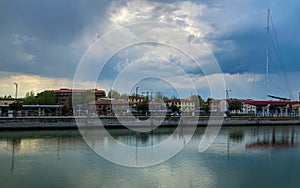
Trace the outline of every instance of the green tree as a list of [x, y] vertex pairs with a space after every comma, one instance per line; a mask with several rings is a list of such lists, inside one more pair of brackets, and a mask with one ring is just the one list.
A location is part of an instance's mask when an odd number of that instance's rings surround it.
[[172, 99], [176, 99], [178, 98], [174, 95], [170, 98]]
[[228, 101], [228, 108], [230, 111], [234, 111], [234, 109], [237, 114], [237, 110], [240, 110], [243, 106], [242, 101], [237, 99], [231, 99], [229, 100]]
[[65, 104], [61, 107], [62, 116], [63, 114], [64, 116], [69, 115], [70, 108], [69, 105]]
[[137, 110], [146, 111], [150, 110], [149, 109], [149, 106], [147, 102], [145, 101], [142, 102], [137, 104]]
[[210, 110], [210, 104], [213, 99], [212, 98], [208, 98], [204, 104], [203, 105], [203, 109], [207, 114]]
[[56, 104], [56, 100], [54, 91], [44, 91], [42, 92], [37, 94], [37, 104], [49, 105], [53, 105]]
[[195, 102], [195, 109], [199, 110], [203, 110], [204, 108], [205, 102], [200, 95], [193, 95], [189, 98], [194, 102]]
[[9, 109], [14, 111], [18, 111], [21, 110], [23, 105], [22, 104], [20, 101], [17, 100], [15, 101], [11, 104], [9, 104]]
[[114, 90], [110, 90], [108, 93], [107, 97], [110, 98], [116, 98], [116, 99], [120, 97], [120, 93], [118, 91]]
[[4, 95], [4, 97], [0, 97], [0, 99], [13, 99], [11, 95], [8, 96]]
[[173, 112], [179, 112], [179, 107], [178, 107], [174, 104], [173, 104], [168, 108]]
[[167, 96], [163, 96], [162, 98], [165, 103], [167, 101], [170, 100]]
[[23, 100], [23, 104], [28, 105], [33, 105], [37, 104], [37, 100], [33, 91], [29, 91], [31, 92], [27, 92]]

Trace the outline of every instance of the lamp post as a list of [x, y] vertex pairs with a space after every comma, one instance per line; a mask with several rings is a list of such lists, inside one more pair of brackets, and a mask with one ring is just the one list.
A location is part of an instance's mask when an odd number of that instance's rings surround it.
[[230, 93], [229, 92], [233, 91], [231, 90], [226, 89], [226, 99], [229, 99]]
[[226, 103], [226, 109], [228, 112], [228, 100], [230, 97], [230, 93], [228, 93], [232, 91], [230, 89], [226, 89], [226, 101], [225, 99]]
[[136, 87], [136, 106], [137, 108], [138, 100], [138, 91], [139, 87]]
[[18, 83], [14, 83], [16, 87], [15, 94], [15, 98], [17, 101], [18, 88]]

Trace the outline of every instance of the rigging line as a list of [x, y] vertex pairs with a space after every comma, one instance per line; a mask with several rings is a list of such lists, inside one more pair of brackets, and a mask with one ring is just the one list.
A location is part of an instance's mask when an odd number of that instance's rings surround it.
[[[282, 73], [283, 78], [286, 82], [287, 84], [287, 88], [289, 92], [289, 96], [291, 94], [291, 90], [289, 84], [288, 79], [285, 73], [286, 71], [285, 72], [285, 68], [284, 66], [280, 66], [281, 62], [282, 64], [282, 59], [280, 47], [278, 41], [277, 34], [274, 22], [273, 21], [272, 15], [270, 13], [270, 19], [273, 32], [271, 33], [272, 35], [271, 36], [272, 43], [275, 43], [273, 44], [275, 51], [275, 53], [278, 59], [279, 63], [278, 63], [281, 68], [280, 71], [281, 75]], [[273, 36], [274, 35], [274, 39]]]
[[[270, 62], [272, 66], [273, 64], [274, 69], [277, 70], [279, 69], [279, 76], [277, 81], [272, 79], [272, 73], [270, 74], [271, 76], [269, 76], [269, 82], [272, 83], [274, 83], [270, 85], [274, 85], [273, 84], [277, 86], [282, 87], [288, 90], [288, 94], [290, 95], [290, 91], [289, 82], [288, 84], [285, 78], [286, 75], [284, 74], [278, 65], [274, 63], [272, 56], [269, 57], [270, 61], [268, 62]], [[271, 70], [270, 68], [270, 72], [272, 72], [272, 68]]]
[[279, 61], [281, 59], [280, 56], [278, 49], [276, 47], [274, 40], [275, 40], [271, 34], [269, 38], [271, 39], [271, 40], [274, 51]]
[[[273, 66], [274, 66], [274, 70], [279, 70], [279, 74], [281, 79], [279, 80], [284, 83], [285, 80], [286, 82], [285, 77], [285, 75], [280, 68], [281, 67], [277, 64], [275, 62], [272, 57], [271, 55], [270, 57], [270, 61]], [[273, 69], [270, 69], [270, 73], [272, 70]], [[286, 89], [288, 89], [287, 87]]]
[[[275, 26], [272, 20], [271, 19], [271, 24], [273, 24], [269, 27], [272, 28], [273, 28], [273, 30], [269, 29], [269, 34], [268, 32], [269, 37], [271, 40], [272, 46], [275, 52], [278, 59], [282, 59], [280, 58], [281, 56], [279, 46], [276, 33]], [[270, 16], [271, 18], [271, 13]], [[271, 32], [272, 31], [274, 32]]]
[[273, 21], [272, 15], [270, 13], [270, 18], [273, 31], [274, 31], [274, 35], [275, 39], [276, 47], [278, 49], [279, 55], [280, 53], [280, 47], [278, 43], [277, 33], [276, 30], [275, 25]]
[[273, 22], [272, 15], [270, 14], [271, 25], [273, 30], [272, 31], [274, 32], [270, 32], [270, 37], [272, 44], [275, 54], [278, 59], [279, 65], [281, 60], [281, 55], [279, 46], [276, 32], [275, 26]]
[[274, 51], [277, 58], [277, 61], [271, 58], [274, 57], [270, 55], [269, 58], [272, 59], [272, 65], [276, 66], [276, 69], [278, 69], [282, 80], [284, 80], [286, 83], [286, 88], [288, 91], [289, 95], [291, 95], [291, 90], [288, 78], [286, 74], [285, 67], [282, 63], [283, 63], [283, 61], [279, 53], [281, 53], [276, 51], [276, 47]]
[[[269, 34], [272, 41], [273, 46], [275, 50], [275, 53], [278, 59], [280, 65], [280, 62], [282, 62], [281, 50], [278, 42], [278, 39], [276, 30], [271, 13], [270, 12], [269, 16], [271, 24], [272, 30], [273, 32], [272, 33], [270, 32]], [[288, 79], [285, 73], [286, 73], [285, 68], [286, 67], [282, 66], [281, 65], [282, 69], [280, 69], [280, 73], [282, 74], [285, 81], [287, 85], [287, 90], [288, 88], [289, 95], [291, 95], [291, 90]], [[274, 38], [273, 40], [273, 36], [274, 34]]]

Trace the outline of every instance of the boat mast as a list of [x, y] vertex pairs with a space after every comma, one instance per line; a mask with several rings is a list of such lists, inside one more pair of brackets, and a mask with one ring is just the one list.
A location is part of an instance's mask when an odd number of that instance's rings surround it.
[[268, 9], [267, 21], [267, 25], [266, 30], [267, 30], [266, 37], [267, 42], [266, 46], [267, 44], [266, 55], [266, 98], [268, 97], [269, 87], [268, 89], [269, 85], [269, 51], [270, 51], [269, 46], [269, 42], [270, 38], [269, 40], [270, 35], [269, 37], [270, 27], [270, 9]]

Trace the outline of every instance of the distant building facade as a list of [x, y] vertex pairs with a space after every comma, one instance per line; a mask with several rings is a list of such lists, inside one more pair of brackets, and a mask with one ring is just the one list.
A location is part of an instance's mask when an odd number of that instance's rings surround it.
[[218, 99], [212, 99], [209, 104], [210, 111], [213, 112], [224, 112], [228, 110], [228, 103], [226, 99], [216, 100]]
[[243, 109], [242, 113], [245, 114], [252, 114], [258, 116], [284, 116], [297, 115], [299, 110], [299, 102], [293, 101], [281, 101], [261, 100], [242, 100], [243, 104]]
[[178, 110], [185, 111], [194, 111], [195, 109], [195, 102], [191, 101], [193, 100], [183, 99], [172, 99], [167, 101], [166, 102], [167, 106], [175, 105], [180, 109]]
[[[242, 108], [239, 110], [233, 111], [230, 113], [258, 116], [287, 116], [294, 115], [298, 114], [299, 110], [298, 106], [300, 102], [292, 101], [281, 101], [259, 100], [245, 100], [241, 99], [242, 104]], [[220, 100], [212, 99], [209, 105], [211, 113], [212, 112], [225, 112], [228, 108], [228, 104], [226, 99], [222, 99]]]
[[118, 115], [124, 115], [132, 111], [132, 103], [128, 102], [127, 100], [119, 99], [106, 99], [102, 98], [104, 99], [100, 99], [90, 102], [89, 105], [89, 111], [91, 112], [95, 112], [99, 115], [104, 115], [111, 114], [112, 112]]
[[0, 99], [0, 105], [8, 105], [14, 103], [15, 99]]
[[91, 90], [84, 90], [68, 89], [62, 88], [64, 89], [54, 90], [54, 91], [57, 103], [58, 104], [63, 105], [68, 104], [70, 103], [72, 99], [72, 95], [80, 97], [84, 97], [85, 96], [87, 92], [93, 92], [95, 95], [95, 99], [97, 100], [106, 96], [106, 94], [104, 90], [99, 90], [95, 89]]

